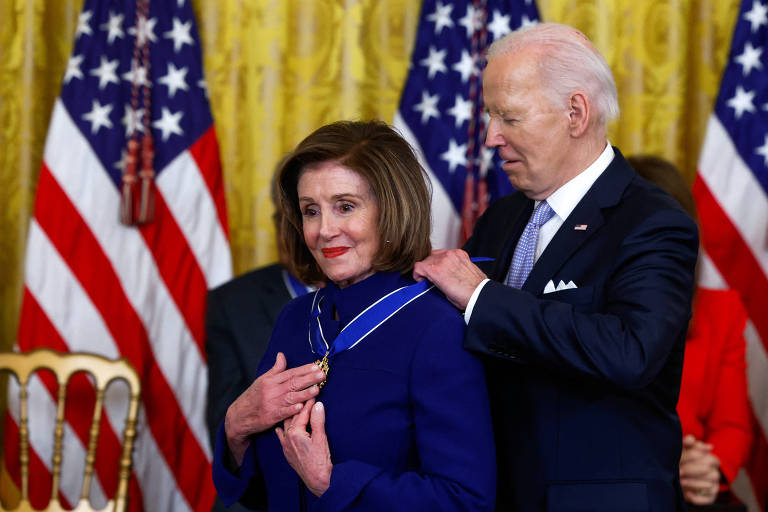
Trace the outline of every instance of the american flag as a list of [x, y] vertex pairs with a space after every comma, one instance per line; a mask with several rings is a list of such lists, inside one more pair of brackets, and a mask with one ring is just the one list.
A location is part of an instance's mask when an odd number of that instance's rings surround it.
[[424, 0], [418, 30], [407, 79], [394, 124], [415, 149], [432, 182], [432, 215], [433, 225], [432, 242], [434, 248], [453, 248], [459, 246], [469, 235], [476, 219], [493, 199], [513, 191], [494, 151], [483, 146], [487, 122], [483, 112], [482, 69], [487, 48], [493, 41], [521, 26], [536, 23], [539, 17], [534, 0]]
[[[143, 397], [130, 493], [130, 510], [210, 510], [215, 493], [210, 475], [211, 455], [204, 418], [207, 377], [204, 347], [204, 315], [206, 290], [231, 278], [226, 212], [218, 149], [203, 76], [200, 43], [190, 0], [86, 0], [76, 27], [74, 49], [64, 75], [60, 96], [55, 102], [38, 181], [34, 217], [30, 224], [27, 245], [24, 294], [17, 348], [23, 352], [41, 346], [127, 357], [142, 377]], [[152, 138], [154, 155], [140, 153], [137, 186], [132, 194], [136, 208], [140, 197], [154, 198], [154, 219], [140, 226], [120, 224], [119, 214], [126, 170], [128, 140], [132, 137], [142, 144]], [[77, 504], [90, 412], [68, 406], [64, 453], [77, 456], [80, 462], [65, 458], [61, 496], [70, 504]], [[106, 404], [107, 428], [102, 427], [99, 449], [111, 459], [96, 465], [97, 484], [91, 490], [98, 503], [114, 493], [119, 450], [117, 433], [123, 430], [116, 399]], [[50, 470], [52, 440], [33, 425], [31, 495], [44, 503], [47, 486], [39, 476]], [[55, 414], [54, 385], [42, 375], [30, 385], [34, 410]], [[149, 195], [141, 196], [145, 167], [142, 155], [149, 155], [156, 176], [148, 175]], [[9, 412], [6, 430], [17, 435], [15, 412]], [[18, 463], [6, 458], [7, 469], [18, 480]], [[85, 377], [74, 386], [89, 387]], [[8, 444], [6, 454], [19, 450]]]
[[748, 389], [755, 425], [755, 444], [746, 467], [734, 484], [734, 490], [753, 512], [765, 510], [768, 493], [768, 71], [765, 64], [768, 51], [768, 5], [758, 0], [743, 0], [734, 30], [731, 48], [714, 111], [710, 117], [693, 190], [700, 215], [704, 253], [700, 270], [700, 286], [736, 289], [739, 293], [750, 317], [745, 331]]

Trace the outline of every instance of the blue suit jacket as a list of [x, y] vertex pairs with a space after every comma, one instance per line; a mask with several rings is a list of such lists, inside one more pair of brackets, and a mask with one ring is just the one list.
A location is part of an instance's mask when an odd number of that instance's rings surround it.
[[[476, 512], [493, 510], [496, 485], [492, 428], [482, 364], [460, 346], [465, 326], [460, 314], [435, 288], [406, 305], [355, 346], [332, 357], [327, 381], [318, 396], [327, 410], [325, 428], [333, 464], [330, 486], [319, 499], [308, 492], [286, 460], [273, 428], [254, 436], [237, 475], [226, 469], [227, 447], [224, 432], [220, 427], [212, 466], [214, 482], [224, 504], [240, 500], [248, 506], [262, 506], [273, 512], [309, 511], [318, 512], [361, 511]], [[330, 282], [320, 293], [326, 298], [320, 319], [324, 332], [336, 334], [365, 308], [385, 294], [414, 282], [395, 273], [379, 273], [341, 290]], [[271, 367], [279, 350], [285, 354], [289, 368], [315, 361], [319, 357], [310, 349], [308, 330], [314, 294], [292, 300], [281, 313], [258, 371], [259, 375]], [[332, 318], [334, 306], [340, 321]]]
[[[533, 268], [521, 291], [497, 282], [504, 280], [515, 246], [532, 210], [534, 202], [519, 193], [500, 199], [487, 210], [464, 248], [472, 255], [496, 258], [486, 270], [492, 279], [480, 292], [465, 337], [465, 347], [488, 356], [486, 367], [496, 435], [499, 475], [498, 510], [569, 512], [674, 511], [683, 507], [678, 476], [678, 463], [681, 451], [681, 428], [675, 409], [679, 392], [685, 333], [689, 318], [698, 245], [697, 227], [670, 196], [640, 178], [616, 149], [616, 157], [568, 217]], [[548, 280], [574, 282], [579, 288], [542, 294]]]

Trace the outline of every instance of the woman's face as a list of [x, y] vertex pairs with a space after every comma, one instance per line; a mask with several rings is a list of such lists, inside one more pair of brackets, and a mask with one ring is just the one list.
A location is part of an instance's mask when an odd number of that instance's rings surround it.
[[299, 203], [302, 214], [304, 240], [323, 273], [341, 288], [360, 281], [373, 274], [372, 261], [379, 248], [379, 236], [377, 228], [378, 205], [367, 181], [355, 172], [335, 162], [331, 161], [306, 166], [301, 172], [297, 188]]

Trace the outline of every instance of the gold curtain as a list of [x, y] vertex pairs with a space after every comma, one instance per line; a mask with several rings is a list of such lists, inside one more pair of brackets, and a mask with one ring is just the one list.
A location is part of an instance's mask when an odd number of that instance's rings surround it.
[[[203, 55], [225, 175], [232, 251], [236, 274], [275, 259], [268, 186], [276, 161], [313, 128], [339, 118], [392, 118], [405, 77], [419, 13], [418, 2], [406, 0], [193, 0], [203, 43]], [[651, 152], [670, 158], [692, 179], [706, 121], [711, 109], [730, 42], [739, 0], [537, 0], [544, 20], [571, 24], [585, 31], [605, 54], [616, 75], [622, 111], [621, 121], [610, 128], [610, 139], [626, 153]], [[69, 56], [81, 0], [0, 0], [0, 241], [0, 349], [8, 349], [14, 342], [22, 291], [24, 246], [49, 116]]]

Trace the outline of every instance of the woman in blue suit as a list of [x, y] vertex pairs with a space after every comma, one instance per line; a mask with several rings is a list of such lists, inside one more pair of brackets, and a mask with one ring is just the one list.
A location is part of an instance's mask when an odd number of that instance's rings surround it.
[[254, 383], [230, 407], [218, 435], [214, 459], [214, 482], [225, 504], [238, 500], [277, 511], [404, 510], [493, 510], [495, 487], [494, 445], [485, 382], [480, 363], [461, 348], [465, 325], [461, 315], [428, 282], [416, 283], [409, 277], [415, 262], [430, 254], [429, 193], [422, 168], [407, 143], [385, 124], [378, 122], [338, 122], [319, 129], [298, 145], [280, 170], [279, 183], [292, 272], [305, 282], [327, 280], [328, 284], [314, 293], [293, 300], [282, 310]]

